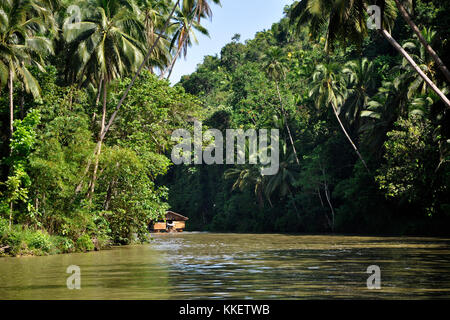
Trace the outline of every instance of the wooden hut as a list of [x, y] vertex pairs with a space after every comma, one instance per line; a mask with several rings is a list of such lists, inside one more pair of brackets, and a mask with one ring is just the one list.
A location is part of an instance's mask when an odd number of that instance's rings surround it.
[[185, 223], [188, 219], [188, 218], [182, 215], [172, 211], [167, 211], [165, 217], [165, 221], [161, 221], [153, 222], [150, 227], [150, 231], [153, 232], [159, 233], [160, 232], [183, 232], [185, 228]]

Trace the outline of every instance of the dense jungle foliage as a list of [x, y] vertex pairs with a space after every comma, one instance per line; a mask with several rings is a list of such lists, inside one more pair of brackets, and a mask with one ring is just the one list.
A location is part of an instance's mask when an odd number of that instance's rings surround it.
[[[0, 198], [0, 255], [42, 254], [94, 250], [105, 246], [146, 240], [148, 223], [162, 218], [169, 208], [189, 217], [189, 230], [236, 232], [318, 232], [443, 235], [448, 234], [450, 219], [450, 131], [448, 90], [450, 3], [434, 0], [398, 1], [339, 1], [303, 0], [285, 8], [285, 17], [270, 29], [256, 33], [255, 38], [242, 43], [238, 34], [215, 56], [206, 56], [197, 70], [172, 87], [168, 80], [175, 64], [196, 41], [195, 34], [209, 34], [201, 23], [210, 16], [218, 0], [1, 0], [0, 5], [0, 147], [1, 169]], [[280, 129], [280, 171], [272, 176], [261, 175], [261, 165], [174, 165], [171, 160], [172, 132], [180, 127], [192, 130], [194, 120], [202, 121], [205, 128]], [[383, 9], [382, 30], [368, 30], [366, 7], [374, 2]]]
[[[155, 76], [155, 70], [171, 69], [177, 57], [173, 52], [179, 48], [169, 40], [180, 38], [179, 31], [189, 28], [182, 16], [188, 15], [198, 28], [198, 19], [208, 15], [209, 6], [199, 11], [197, 2], [154, 1], [97, 0], [68, 1], [2, 0], [0, 9], [1, 135], [0, 254], [39, 254], [93, 250], [112, 244], [123, 244], [146, 240], [150, 221], [162, 218], [169, 207], [167, 203], [168, 188], [154, 184], [157, 177], [166, 173], [171, 163], [166, 153], [171, 144], [170, 133], [177, 128], [188, 126], [186, 119], [199, 116], [201, 110], [199, 101], [180, 87], [171, 87], [168, 81]], [[136, 71], [143, 62], [143, 68], [122, 105], [117, 109], [118, 103]], [[161, 39], [145, 62], [144, 56], [160, 34]], [[179, 44], [187, 47], [192, 40], [188, 37]], [[170, 20], [169, 29], [164, 25]]]
[[[207, 56], [195, 73], [183, 77], [180, 83], [187, 92], [197, 96], [208, 113], [203, 125], [222, 130], [229, 128], [280, 128], [281, 134], [280, 172], [274, 176], [262, 176], [260, 170], [253, 166], [203, 165], [172, 168], [163, 180], [169, 188], [169, 202], [172, 208], [190, 216], [189, 228], [200, 230], [251, 232], [327, 232], [375, 234], [448, 234], [450, 214], [450, 124], [449, 109], [398, 52], [375, 30], [369, 30], [367, 36], [360, 41], [340, 40], [353, 31], [346, 28], [344, 37], [337, 29], [328, 30], [332, 21], [323, 16], [320, 24], [315, 28], [309, 23], [298, 25], [291, 8], [286, 8], [286, 17], [267, 30], [257, 33], [254, 39], [241, 43], [239, 34], [215, 56]], [[414, 1], [411, 16], [428, 41], [448, 66], [450, 60], [448, 39], [450, 3], [437, 1]], [[448, 88], [448, 82], [405, 21], [392, 6], [392, 35], [414, 59], [422, 70], [442, 89]], [[361, 155], [361, 161], [339, 124], [334, 109]], [[324, 3], [321, 13], [327, 15]], [[322, 1], [308, 1], [315, 5]]]

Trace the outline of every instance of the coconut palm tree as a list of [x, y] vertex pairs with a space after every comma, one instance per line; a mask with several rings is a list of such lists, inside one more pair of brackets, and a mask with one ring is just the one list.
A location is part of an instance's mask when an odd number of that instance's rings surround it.
[[[267, 177], [262, 174], [262, 166], [254, 164], [249, 164], [245, 165], [238, 165], [224, 172], [224, 179], [236, 179], [232, 187], [232, 190], [243, 190], [249, 187], [254, 187], [254, 193], [257, 199], [259, 208], [263, 208], [264, 204], [264, 197], [265, 193], [264, 190]], [[246, 144], [245, 149], [245, 153], [249, 155], [249, 163], [257, 163], [258, 155], [250, 153], [249, 146], [250, 145]], [[273, 206], [271, 202], [269, 197], [266, 197], [271, 207]]]
[[[408, 12], [405, 7], [400, 0], [394, 0], [396, 4], [399, 11], [404, 19], [408, 24], [414, 32], [417, 37], [425, 49], [436, 64], [437, 68], [439, 68], [446, 78], [450, 84], [450, 72], [438, 55], [431, 46], [429, 41], [423, 34], [411, 18]], [[411, 7], [412, 5], [411, 0], [408, 0], [408, 6]]]
[[315, 97], [315, 102], [317, 107], [326, 107], [331, 106], [334, 114], [343, 132], [367, 170], [369, 172], [368, 166], [359, 151], [356, 145], [351, 138], [346, 129], [339, 116], [341, 112], [341, 107], [344, 103], [347, 94], [346, 89], [346, 84], [341, 74], [341, 71], [337, 63], [329, 63], [327, 64], [321, 64], [317, 66], [312, 78], [312, 88], [309, 93], [310, 97]]
[[[187, 34], [189, 34], [191, 29], [194, 22], [200, 24], [201, 18], [207, 18], [212, 19], [212, 11], [209, 2], [211, 1], [216, 4], [221, 5], [220, 0], [184, 0], [183, 2], [182, 9], [184, 12], [193, 14], [193, 18], [188, 26], [187, 30]], [[172, 72], [173, 68], [169, 70]], [[170, 73], [168, 77], [170, 79]], [[186, 51], [185, 54], [186, 56]]]
[[199, 22], [202, 17], [212, 18], [212, 11], [209, 2], [211, 1], [217, 5], [221, 5], [220, 0], [184, 0], [183, 3], [183, 7], [187, 12], [191, 12], [194, 11], [195, 16], [197, 20], [197, 22]]
[[341, 108], [341, 114], [345, 116], [349, 124], [353, 126], [356, 132], [360, 126], [360, 116], [363, 109], [368, 104], [370, 95], [375, 92], [376, 80], [374, 76], [375, 72], [373, 63], [366, 58], [363, 58], [347, 62], [342, 70], [342, 73], [348, 76], [348, 85], [346, 101]]
[[210, 18], [212, 17], [212, 12], [211, 7], [209, 3], [212, 2], [218, 5], [221, 5], [220, 0], [184, 0], [183, 3], [183, 8], [188, 11], [194, 11], [198, 22], [200, 21], [200, 19], [205, 17]]
[[[209, 2], [211, 1], [216, 4], [221, 5], [220, 0], [184, 0], [181, 11], [185, 13], [185, 15], [192, 14], [187, 24], [186, 25], [186, 21], [178, 21], [178, 27], [183, 26], [184, 22], [183, 33], [188, 36], [183, 36], [183, 34], [179, 34], [177, 39], [178, 43], [177, 48], [177, 52], [174, 57], [172, 61], [171, 66], [160, 76], [163, 78], [168, 69], [169, 71], [168, 79], [173, 71], [173, 67], [181, 52], [181, 50], [184, 50], [184, 56], [186, 56], [187, 51], [187, 47], [191, 45], [185, 42], [189, 42], [189, 35], [191, 34], [191, 30], [193, 26], [199, 31], [204, 34], [209, 36], [209, 34], [205, 33], [197, 28], [202, 28], [200, 24], [201, 18], [205, 17], [212, 18], [212, 11]], [[193, 41], [197, 42], [196, 40]]]
[[[310, 31], [313, 36], [319, 35], [325, 25], [326, 29], [326, 50], [331, 51], [337, 41], [361, 43], [367, 33], [366, 16], [364, 5], [362, 1], [345, 0], [341, 1], [317, 0], [301, 0], [293, 7], [290, 13], [291, 24], [295, 24], [298, 33], [302, 26], [306, 24], [310, 25]], [[386, 19], [390, 22], [392, 20]]]
[[[404, 43], [403, 46], [404, 49], [409, 51], [414, 60], [418, 62], [418, 65], [424, 73], [432, 79], [436, 78], [433, 72], [434, 59], [429, 55], [427, 50], [422, 46], [421, 47], [417, 40], [412, 40]], [[411, 98], [418, 90], [421, 94], [425, 94], [427, 90], [427, 84], [404, 59], [402, 65], [402, 70], [403, 71], [401, 78], [405, 80], [409, 83], [408, 98]], [[424, 28], [422, 32], [422, 38], [426, 39], [427, 43], [432, 43], [436, 35], [436, 32], [430, 29]]]
[[[254, 192], [257, 199], [259, 208], [263, 208], [264, 204], [264, 189], [266, 177], [261, 174], [261, 167], [254, 165], [247, 165], [243, 166], [237, 166], [234, 168], [228, 169], [224, 174], [224, 179], [236, 179], [232, 187], [232, 190], [243, 190], [248, 187], [254, 187]], [[272, 207], [272, 204], [269, 197], [267, 199]]]
[[195, 20], [196, 16], [194, 11], [187, 11], [185, 9], [177, 10], [174, 21], [171, 26], [174, 30], [172, 41], [170, 46], [171, 50], [176, 48], [176, 52], [172, 59], [170, 65], [161, 73], [160, 78], [163, 79], [168, 71], [168, 77], [166, 78], [170, 78], [172, 72], [175, 64], [177, 60], [182, 53], [184, 57], [186, 57], [188, 48], [192, 45], [192, 41], [197, 44], [198, 42], [197, 38], [195, 34], [195, 30], [199, 31], [202, 34], [209, 36], [208, 30]]
[[114, 79], [136, 72], [139, 66], [144, 60], [143, 54], [145, 39], [142, 24], [138, 19], [134, 4], [131, 0], [89, 0], [83, 8], [84, 19], [69, 26], [64, 25], [64, 36], [69, 45], [74, 48], [72, 70], [79, 81], [93, 80], [97, 82], [99, 90], [103, 89], [102, 95], [103, 99], [102, 115], [95, 160], [94, 169], [88, 197], [90, 200], [94, 192], [99, 159], [105, 130], [107, 111], [107, 93], [109, 83]]
[[313, 35], [317, 34], [325, 24], [327, 29], [326, 44], [326, 50], [332, 50], [334, 44], [338, 41], [355, 43], [360, 45], [368, 33], [366, 21], [366, 11], [369, 5], [376, 4], [380, 5], [382, 12], [382, 26], [378, 31], [408, 62], [412, 67], [436, 93], [446, 105], [450, 109], [450, 101], [446, 96], [436, 85], [420, 68], [412, 58], [390, 34], [394, 22], [397, 15], [396, 5], [394, 0], [381, 0], [374, 3], [367, 1], [342, 0], [337, 1], [321, 0], [302, 0], [295, 5], [290, 14], [291, 23], [296, 24], [298, 31], [304, 23], [309, 23]]
[[[139, 0], [138, 5], [140, 10], [139, 17], [143, 24], [145, 29], [145, 37], [147, 50], [151, 47], [157, 38], [159, 34], [164, 33], [164, 25], [170, 11], [170, 3], [168, 1], [146, 0]], [[159, 41], [154, 49], [148, 62], [148, 68], [153, 74], [153, 67], [157, 67], [161, 69], [168, 65], [170, 61], [170, 53], [168, 49], [171, 42], [167, 39], [165, 34], [164, 37]]]
[[[105, 126], [99, 138], [99, 141], [96, 146], [93, 153], [96, 155], [101, 145], [101, 141], [106, 137], [106, 135], [113, 124], [119, 112], [122, 105], [140, 73], [144, 67], [148, 62], [154, 50], [158, 44], [163, 35], [167, 30], [170, 22], [176, 10], [179, 6], [181, 0], [176, 0], [176, 1], [163, 27], [151, 47], [147, 49], [147, 52], [143, 60], [137, 69], [119, 101], [110, 117], [108, 122]], [[80, 192], [82, 188], [83, 181], [81, 181], [76, 188], [76, 193]], [[90, 168], [91, 162], [89, 161], [85, 169], [83, 177], [85, 176]]]
[[[423, 115], [429, 113], [430, 106], [440, 99], [433, 91], [429, 90], [427, 85], [423, 78], [418, 75], [408, 62], [404, 59], [400, 65], [394, 67], [393, 69], [398, 71], [399, 76], [394, 80], [390, 82], [387, 81], [383, 82], [377, 93], [370, 98], [365, 106], [365, 110], [361, 112], [361, 117], [365, 118], [365, 122], [361, 129], [361, 131], [366, 133], [366, 143], [370, 146], [370, 150], [379, 151], [385, 140], [385, 134], [391, 129], [393, 124], [399, 116], [407, 117], [410, 114]], [[435, 62], [423, 46], [420, 46], [418, 39], [408, 41], [403, 44], [403, 48], [409, 51], [414, 60], [418, 62], [418, 66], [433, 80], [435, 76], [432, 66]], [[429, 43], [433, 43], [435, 32], [425, 28], [422, 32], [424, 37]]]
[[[295, 164], [295, 157], [293, 153], [288, 151], [287, 145], [282, 139], [280, 142], [280, 158], [279, 169], [276, 175], [268, 176], [266, 177], [265, 190], [266, 197], [270, 200], [273, 195], [277, 193], [280, 198], [284, 198], [288, 196], [294, 197], [294, 194], [292, 190], [293, 187], [298, 178], [299, 168], [297, 164]], [[294, 200], [293, 204], [296, 211], [298, 218], [299, 216], [299, 212]]]
[[[53, 53], [52, 43], [48, 38], [38, 35], [44, 33], [48, 27], [49, 18], [47, 9], [40, 2], [29, 0], [6, 0], [0, 3], [0, 91], [7, 82], [9, 91], [9, 111], [10, 115], [9, 120], [10, 125], [9, 132], [11, 138], [13, 136], [14, 126], [14, 80], [19, 80], [24, 90], [32, 94], [34, 98], [40, 98], [40, 87], [38, 82], [28, 68], [31, 66], [37, 67], [40, 71], [44, 72], [44, 57], [48, 54]], [[11, 229], [12, 216], [13, 212], [13, 201], [10, 201], [9, 212], [9, 228]], [[11, 172], [15, 169], [10, 168]]]
[[44, 71], [44, 57], [53, 52], [52, 42], [48, 38], [38, 35], [44, 33], [46, 29], [46, 25], [43, 18], [45, 8], [40, 6], [39, 3], [28, 0], [6, 0], [1, 2], [0, 7], [0, 78], [1, 86], [8, 83], [9, 94], [10, 128], [10, 136], [13, 132], [14, 110], [14, 80], [19, 80], [26, 92], [30, 93], [36, 98], [40, 98], [40, 87], [38, 82], [29, 70], [29, 66], [36, 66], [39, 70]]
[[[360, 131], [364, 137], [365, 143], [373, 153], [381, 155], [384, 143], [386, 139], [386, 133], [391, 130], [394, 123], [400, 116], [407, 116], [412, 103], [410, 98], [408, 98], [409, 84], [398, 76], [394, 81], [383, 81], [381, 87], [378, 88], [378, 92], [370, 98], [361, 115], [365, 123], [361, 126]], [[401, 66], [393, 68], [401, 68]]]

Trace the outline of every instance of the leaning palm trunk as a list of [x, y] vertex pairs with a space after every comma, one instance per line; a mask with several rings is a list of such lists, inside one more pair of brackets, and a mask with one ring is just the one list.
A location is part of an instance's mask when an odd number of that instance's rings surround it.
[[[84, 172], [79, 184], [75, 190], [75, 194], [79, 193], [83, 187], [84, 178], [85, 178], [88, 173], [92, 163], [92, 159], [89, 158], [86, 168], [85, 167]], [[99, 83], [97, 93], [97, 97], [95, 100], [95, 110], [97, 110], [98, 103], [99, 103], [102, 92], [103, 78], [102, 78]], [[94, 155], [96, 155], [100, 146], [97, 144], [94, 151]], [[95, 111], [94, 114], [93, 119], [95, 119]]]
[[13, 131], [14, 111], [13, 91], [13, 71], [10, 67], [9, 74], [9, 97], [10, 125], [10, 136], [12, 139]]
[[420, 68], [414, 61], [411, 57], [390, 34], [387, 30], [383, 29], [379, 29], [382, 34], [391, 44], [409, 63], [414, 69], [444, 102], [449, 109], [450, 107], [450, 101], [445, 95], [428, 77]]
[[[92, 163], [92, 159], [90, 157], [79, 184], [78, 185], [75, 190], [75, 194], [78, 194], [82, 189], [84, 181], [84, 179], [88, 173]], [[100, 98], [102, 91], [103, 78], [102, 77], [99, 84], [98, 91], [95, 103], [95, 110], [97, 109]], [[98, 151], [100, 147], [98, 143], [94, 151], [94, 155], [97, 155]], [[93, 119], [95, 119], [95, 111], [94, 114]], [[74, 197], [73, 200], [75, 199]]]
[[[147, 43], [148, 47], [151, 47], [151, 43], [155, 42], [154, 41], [154, 28], [153, 23], [151, 23], [149, 18], [146, 18], [146, 22], [145, 22], [147, 33]], [[152, 75], [153, 73], [154, 75], [154, 71], [152, 66], [150, 65], [148, 65], [148, 69]]]
[[183, 41], [178, 48], [176, 53], [171, 62], [169, 66], [161, 73], [160, 78], [161, 79], [165, 78], [164, 77], [168, 70], [169, 72], [168, 77], [166, 78], [170, 78], [171, 75], [175, 64], [177, 60], [181, 53], [181, 51], [184, 45], [184, 41], [186, 40], [183, 40]]
[[412, 29], [424, 47], [435, 62], [437, 66], [442, 72], [445, 76], [448, 82], [450, 82], [450, 72], [446, 66], [437, 54], [429, 44], [417, 26], [411, 18], [407, 11], [404, 7], [399, 0], [395, 0], [397, 6], [400, 12], [405, 20], [409, 25]]
[[[175, 62], [176, 64], [176, 60], [175, 58], [171, 64], [170, 70], [168, 75], [167, 78], [168, 79], [170, 79], [172, 73], [174, 68]], [[181, 50], [180, 48], [178, 55], [177, 53], [177, 56], [178, 58], [181, 52]]]
[[370, 171], [366, 163], [355, 144], [347, 132], [338, 114], [337, 109], [334, 105], [334, 103], [331, 103], [333, 111], [340, 125], [340, 126], [346, 137], [352, 146], [356, 153], [367, 170], [367, 171], [370, 175]]
[[191, 30], [193, 21], [190, 21], [187, 31], [187, 36], [182, 39], [184, 40], [180, 43], [176, 54], [172, 60], [172, 61], [169, 67], [165, 69], [163, 73], [161, 74], [160, 79], [163, 79], [168, 70], [170, 70], [168, 75], [167, 78], [168, 79], [169, 79], [173, 71], [174, 66], [176, 62], [176, 61], [181, 53], [181, 51], [185, 44], [189, 36], [190, 30]]
[[99, 162], [103, 140], [103, 132], [105, 129], [106, 117], [107, 95], [107, 82], [106, 77], [104, 77], [103, 94], [103, 104], [102, 113], [101, 126], [97, 146], [98, 144], [96, 155], [95, 153], [95, 158], [94, 169], [88, 197], [90, 204], [95, 190], [95, 185], [97, 177], [97, 174]]

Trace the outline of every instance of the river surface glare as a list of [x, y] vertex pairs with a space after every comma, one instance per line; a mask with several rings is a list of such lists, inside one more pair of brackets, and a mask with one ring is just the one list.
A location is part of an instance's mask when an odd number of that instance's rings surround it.
[[[315, 236], [267, 234], [238, 234], [182, 233], [178, 234], [156, 234], [150, 244], [120, 247], [97, 252], [58, 255], [38, 257], [0, 258], [0, 299], [450, 299], [450, 239], [393, 237]], [[81, 290], [68, 290], [66, 283], [69, 275], [66, 270], [69, 265], [79, 266], [81, 271]], [[381, 290], [368, 290], [367, 285], [367, 267], [377, 265], [381, 270]]]

